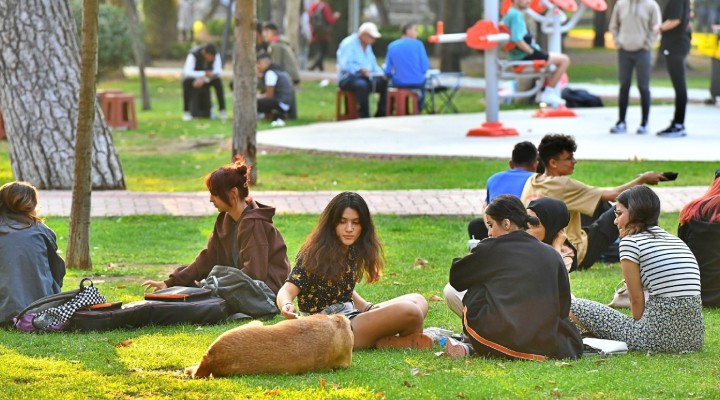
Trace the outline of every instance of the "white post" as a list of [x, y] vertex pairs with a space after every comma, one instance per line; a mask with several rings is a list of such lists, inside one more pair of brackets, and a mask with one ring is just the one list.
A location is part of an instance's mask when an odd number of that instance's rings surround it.
[[[486, 108], [486, 122], [499, 122], [498, 69], [497, 71], [498, 45], [490, 49], [485, 50], [484, 59], [485, 90]], [[484, 7], [485, 19], [492, 21], [496, 25], [498, 25], [499, 19], [499, 9], [498, 0], [484, 0]]]

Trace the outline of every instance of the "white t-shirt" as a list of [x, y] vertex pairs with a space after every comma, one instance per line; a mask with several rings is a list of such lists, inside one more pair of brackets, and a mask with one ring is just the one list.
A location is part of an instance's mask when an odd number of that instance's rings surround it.
[[658, 226], [651, 226], [647, 231], [622, 238], [619, 248], [620, 260], [628, 260], [640, 265], [641, 282], [651, 295], [663, 297], [696, 296], [700, 294], [700, 274], [697, 262], [693, 254], [684, 242], [677, 237], [668, 233]]

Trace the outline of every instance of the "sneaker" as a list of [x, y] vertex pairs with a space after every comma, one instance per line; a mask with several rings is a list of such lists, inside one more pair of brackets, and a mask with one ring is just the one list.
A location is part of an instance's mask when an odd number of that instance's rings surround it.
[[646, 125], [641, 125], [637, 128], [636, 133], [639, 134], [646, 134], [648, 133], [648, 129]]
[[472, 355], [474, 351], [473, 347], [469, 344], [452, 338], [448, 338], [446, 348], [446, 352], [450, 357], [455, 359], [468, 357]]
[[610, 133], [615, 134], [622, 134], [627, 133], [627, 128], [625, 122], [618, 122], [610, 129]]
[[687, 135], [684, 127], [682, 124], [672, 123], [669, 127], [664, 130], [657, 133], [657, 136], [664, 137], [669, 137], [673, 138], [678, 137], [683, 137]]
[[442, 345], [445, 343], [446, 339], [451, 337], [455, 333], [449, 330], [437, 327], [428, 327], [423, 330], [423, 334], [424, 334], [432, 338], [433, 342]]
[[271, 122], [271, 127], [281, 127], [285, 126], [285, 121], [279, 118], [274, 121]]
[[433, 345], [433, 341], [431, 337], [423, 333], [415, 333], [405, 336], [396, 336], [398, 335], [383, 337], [376, 342], [376, 348], [402, 348], [425, 349], [431, 349]]
[[554, 90], [547, 88], [541, 93], [539, 101], [542, 103], [544, 103], [553, 108], [556, 108], [561, 105], [565, 105], [566, 101], [556, 94]]
[[225, 122], [227, 119], [227, 114], [226, 110], [220, 110], [220, 112], [219, 117], [221, 121]]
[[184, 112], [182, 118], [182, 120], [188, 122], [186, 121], [191, 121], [193, 118], [192, 114], [189, 112]]

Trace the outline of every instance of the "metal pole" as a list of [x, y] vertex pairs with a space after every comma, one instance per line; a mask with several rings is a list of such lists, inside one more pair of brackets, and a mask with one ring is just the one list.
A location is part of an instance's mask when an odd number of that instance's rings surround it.
[[348, 18], [348, 34], [352, 34], [352, 33], [356, 32], [360, 24], [361, 4], [360, 0], [350, 0], [349, 2], [348, 9], [349, 13]]
[[[499, 122], [499, 116], [498, 82], [497, 65], [498, 51], [497, 46], [485, 51], [484, 59], [485, 89], [486, 111], [486, 122]], [[484, 0], [484, 8], [485, 18], [491, 21], [497, 25], [499, 17], [499, 9], [498, 0]]]

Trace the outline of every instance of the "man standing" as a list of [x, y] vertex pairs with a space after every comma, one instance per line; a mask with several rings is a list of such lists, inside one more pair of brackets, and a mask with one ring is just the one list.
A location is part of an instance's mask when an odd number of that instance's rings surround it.
[[278, 33], [278, 28], [276, 24], [272, 22], [266, 22], [263, 26], [262, 35], [263, 39], [266, 44], [266, 52], [270, 54], [273, 63], [283, 69], [290, 77], [293, 84], [297, 85], [301, 82], [299, 70], [298, 61], [289, 43], [280, 37]]
[[262, 83], [263, 91], [257, 97], [257, 109], [259, 113], [272, 116], [272, 120], [277, 124], [284, 125], [283, 118], [288, 118], [293, 110], [295, 94], [293, 85], [288, 74], [276, 65], [272, 63], [270, 55], [263, 53], [257, 57], [256, 66], [256, 73], [258, 80]]
[[546, 103], [555, 107], [565, 104], [565, 100], [561, 98], [559, 89], [557, 86], [561, 78], [569, 66], [570, 61], [567, 55], [560, 53], [544, 53], [535, 42], [532, 36], [529, 32], [524, 18], [523, 13], [528, 7], [530, 0], [512, 0], [512, 5], [501, 21], [510, 31], [510, 41], [514, 43], [515, 47], [508, 52], [509, 58], [514, 61], [523, 60], [543, 60], [556, 67], [546, 81], [546, 85], [540, 97], [540, 102]]
[[421, 94], [419, 97], [419, 109], [422, 110], [424, 102], [425, 92], [425, 77], [430, 65], [424, 44], [419, 40], [415, 24], [409, 23], [402, 27], [402, 37], [389, 44], [386, 57], [386, 61], [384, 69], [385, 75], [392, 81], [391, 86], [393, 87], [419, 90]]
[[332, 26], [337, 22], [341, 14], [338, 12], [333, 12], [327, 2], [323, 0], [314, 0], [312, 4], [308, 7], [308, 16], [312, 32], [311, 47], [314, 47], [315, 56], [315, 60], [309, 69], [312, 71], [317, 68], [320, 71], [324, 71], [323, 61], [329, 49], [329, 43]]
[[360, 25], [358, 31], [345, 38], [340, 44], [337, 53], [338, 82], [340, 89], [354, 92], [357, 97], [360, 118], [369, 118], [369, 95], [373, 92], [381, 94], [377, 107], [376, 117], [383, 117], [386, 113], [387, 79], [378, 65], [372, 47], [376, 40], [382, 36], [373, 22], [367, 22]]
[[521, 198], [524, 204], [541, 197], [551, 197], [564, 201], [570, 212], [570, 221], [566, 229], [568, 239], [577, 250], [579, 269], [589, 268], [598, 260], [600, 256], [618, 237], [618, 228], [614, 225], [615, 215], [615, 206], [603, 213], [590, 226], [581, 226], [581, 213], [592, 217], [601, 201], [615, 201], [617, 196], [626, 189], [639, 185], [646, 184], [654, 185], [667, 179], [660, 173], [649, 171], [638, 176], [631, 181], [617, 187], [605, 189], [588, 186], [569, 177], [573, 173], [576, 162], [574, 156], [577, 146], [572, 136], [559, 134], [551, 134], [544, 136], [538, 148], [540, 158], [545, 167], [545, 173], [532, 176], [526, 183]]
[[199, 95], [195, 89], [202, 89], [207, 86], [215, 89], [217, 99], [219, 107], [220, 119], [224, 121], [227, 117], [223, 87], [221, 79], [222, 65], [220, 56], [213, 44], [206, 44], [192, 48], [189, 53], [184, 64], [182, 85], [183, 91], [183, 121], [189, 121], [193, 119], [190, 109], [191, 97]]

